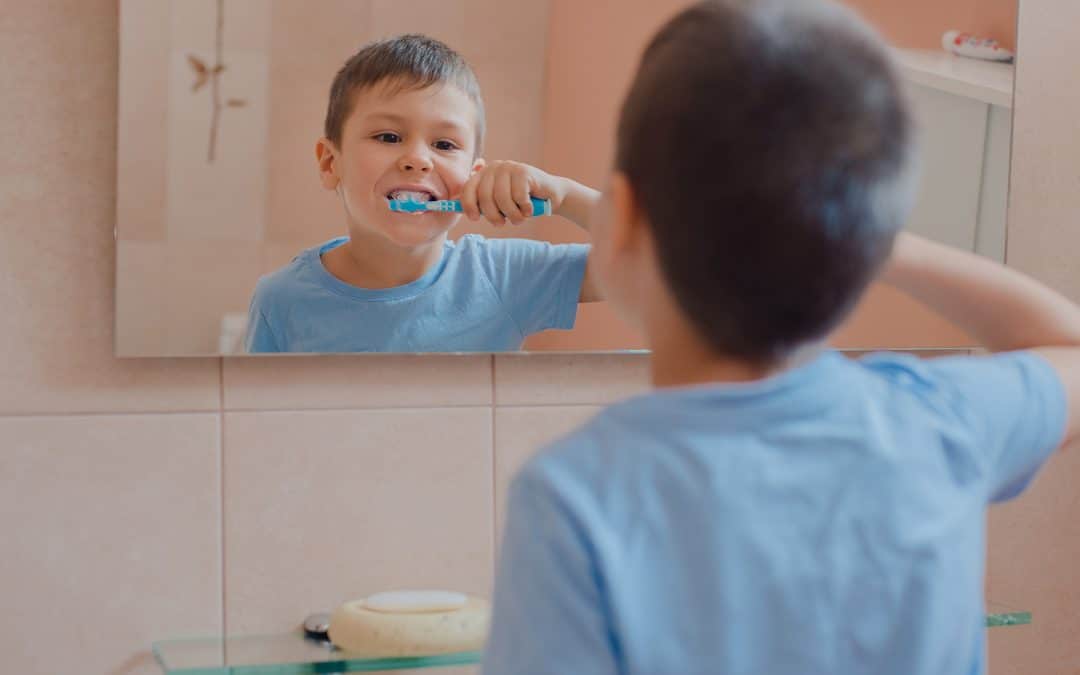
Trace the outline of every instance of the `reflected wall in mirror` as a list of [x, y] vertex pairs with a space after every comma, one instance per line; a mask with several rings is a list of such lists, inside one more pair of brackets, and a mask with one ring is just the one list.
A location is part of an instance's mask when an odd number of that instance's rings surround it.
[[[320, 248], [348, 233], [347, 199], [321, 175], [314, 148], [323, 132], [331, 80], [360, 45], [381, 37], [417, 32], [443, 41], [470, 62], [482, 91], [487, 120], [482, 157], [523, 162], [594, 187], [602, 188], [610, 162], [617, 108], [646, 38], [669, 16], [689, 3], [684, 0], [331, 0], [121, 0], [119, 113], [116, 351], [119, 356], [192, 356], [245, 353], [245, 340], [255, 334], [248, 311], [258, 279], [288, 266], [304, 250], [329, 291], [392, 301], [439, 282], [443, 254], [395, 287], [368, 288], [341, 278]], [[1015, 48], [1016, 0], [950, 0], [899, 4], [888, 0], [847, 0], [893, 44], [922, 132], [923, 176], [910, 230], [1001, 260], [1004, 256], [1012, 101], [1012, 66], [949, 55], [940, 46], [943, 32], [955, 28], [998, 39], [1006, 48]], [[378, 328], [392, 347], [326, 348], [300, 338], [295, 351], [607, 351], [643, 348], [643, 343], [602, 301], [577, 305], [556, 283], [577, 268], [568, 263], [556, 277], [532, 284], [521, 299], [521, 314], [502, 319], [517, 332], [469, 345], [459, 334], [488, 328], [454, 325], [478, 301], [475, 293], [432, 306], [428, 314]], [[833, 340], [837, 346], [868, 348], [952, 347], [968, 345], [967, 337], [890, 289], [875, 287]], [[557, 260], [569, 260], [583, 249], [560, 246], [588, 242], [588, 233], [564, 217], [546, 216], [503, 228], [461, 218], [448, 233], [460, 252], [465, 234], [487, 240], [528, 239], [559, 244]], [[341, 316], [339, 302], [324, 320], [364, 323], [364, 316]], [[385, 190], [413, 185], [412, 180], [387, 183], [381, 174], [369, 183]], [[416, 339], [417, 332], [444, 331], [445, 339]], [[452, 185], [434, 186], [435, 197], [452, 197]], [[541, 330], [572, 324], [572, 330]]]

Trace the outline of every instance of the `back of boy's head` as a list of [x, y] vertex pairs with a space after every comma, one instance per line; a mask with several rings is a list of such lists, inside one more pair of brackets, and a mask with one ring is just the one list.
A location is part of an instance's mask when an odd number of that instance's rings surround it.
[[912, 124], [889, 58], [876, 35], [847, 10], [820, 0], [711, 0], [694, 5], [667, 23], [648, 46], [620, 116], [615, 167], [626, 175], [652, 229], [661, 271], [683, 314], [717, 353], [763, 364], [778, 361], [802, 345], [824, 337], [847, 315], [892, 249], [893, 241], [909, 212], [914, 180]]
[[462, 56], [441, 41], [420, 34], [409, 34], [379, 40], [366, 44], [344, 64], [335, 77], [331, 87], [324, 128], [324, 136], [340, 149], [345, 121], [352, 112], [357, 92], [379, 85], [387, 87], [390, 94], [408, 90], [419, 90], [430, 86], [450, 84], [457, 87], [469, 97], [476, 109], [476, 155], [480, 154], [485, 131], [485, 113], [479, 85], [474, 72]]

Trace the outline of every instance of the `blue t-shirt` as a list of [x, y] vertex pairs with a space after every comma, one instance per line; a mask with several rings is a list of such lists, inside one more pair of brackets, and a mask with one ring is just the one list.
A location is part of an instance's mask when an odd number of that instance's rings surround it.
[[1066, 413], [1065, 390], [1047, 362], [1032, 353], [927, 360], [887, 353], [855, 362], [828, 351], [811, 363], [757, 383], [662, 390], [610, 407], [579, 430], [532, 458], [512, 482], [495, 594], [491, 634], [482, 667], [486, 675], [572, 674], [577, 675], [848, 675], [972, 674], [984, 672], [984, 511], [989, 502], [1016, 496], [1063, 437]]
[[419, 279], [404, 286], [377, 290], [361, 289], [339, 280], [326, 270], [320, 255], [348, 241], [343, 237], [301, 252], [289, 265], [259, 279], [250, 306], [246, 347], [249, 352], [477, 352], [517, 350], [528, 335], [548, 329], [570, 329], [574, 325], [589, 249], [589, 245], [551, 243], [519, 239], [486, 239], [477, 235], [465, 235], [457, 242], [446, 242], [441, 260]]

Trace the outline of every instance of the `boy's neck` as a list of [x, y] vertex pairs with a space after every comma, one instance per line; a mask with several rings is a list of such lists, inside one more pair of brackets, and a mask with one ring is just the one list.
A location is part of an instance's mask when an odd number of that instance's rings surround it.
[[350, 233], [350, 238], [346, 243], [329, 251], [322, 256], [323, 264], [330, 273], [345, 283], [362, 288], [375, 290], [402, 286], [420, 279], [441, 259], [447, 236], [445, 233], [432, 241], [420, 246], [409, 248], [400, 247], [384, 239]]
[[668, 329], [652, 333], [651, 349], [651, 378], [654, 388], [667, 388], [711, 384], [743, 383], [766, 379], [809, 362], [819, 355], [825, 348], [824, 343], [813, 343], [800, 348], [780, 361], [769, 364], [764, 364], [718, 353], [701, 339], [692, 328], [680, 322], [681, 326], [668, 324]]

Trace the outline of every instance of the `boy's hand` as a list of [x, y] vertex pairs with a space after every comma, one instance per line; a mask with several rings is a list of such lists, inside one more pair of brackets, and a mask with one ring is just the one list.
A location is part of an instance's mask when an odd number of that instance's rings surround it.
[[529, 196], [551, 200], [552, 213], [558, 213], [573, 182], [567, 179], [551, 175], [533, 166], [513, 161], [494, 161], [470, 178], [462, 188], [461, 202], [464, 213], [471, 221], [484, 217], [495, 226], [504, 225], [507, 220], [518, 226], [534, 214]]

